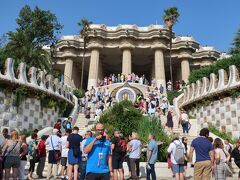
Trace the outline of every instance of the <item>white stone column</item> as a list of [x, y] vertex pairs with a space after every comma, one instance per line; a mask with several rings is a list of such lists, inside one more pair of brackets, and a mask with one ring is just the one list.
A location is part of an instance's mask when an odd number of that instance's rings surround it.
[[64, 84], [71, 86], [72, 82], [72, 78], [73, 64], [73, 59], [68, 57], [65, 62], [64, 77]]
[[127, 48], [125, 48], [124, 50], [123, 48], [122, 63], [122, 73], [125, 75], [131, 74], [132, 72], [132, 68], [131, 53], [131, 49]]
[[183, 79], [185, 83], [188, 83], [188, 78], [190, 74], [190, 69], [189, 60], [187, 59], [182, 59], [181, 64], [182, 79], [182, 81]]
[[98, 74], [99, 68], [99, 56], [100, 54], [99, 49], [93, 48], [95, 49], [92, 49], [91, 53], [90, 64], [89, 69], [88, 84], [87, 89], [90, 90], [92, 86], [97, 87]]
[[166, 85], [165, 72], [164, 61], [163, 50], [159, 48], [160, 49], [155, 49], [155, 57], [154, 61], [155, 69], [155, 74], [156, 84], [159, 89], [160, 85], [161, 83], [164, 88], [164, 92], [166, 92]]

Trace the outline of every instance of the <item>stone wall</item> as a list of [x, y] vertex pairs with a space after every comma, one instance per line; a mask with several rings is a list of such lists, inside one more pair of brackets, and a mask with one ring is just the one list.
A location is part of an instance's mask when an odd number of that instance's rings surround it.
[[59, 110], [54, 108], [45, 108], [41, 107], [40, 100], [32, 98], [28, 98], [24, 100], [18, 108], [14, 105], [14, 94], [5, 92], [1, 90], [0, 93], [0, 122], [1, 130], [5, 127], [12, 129], [17, 128], [21, 130], [25, 130], [42, 129], [42, 128], [52, 126], [59, 116]]
[[39, 99], [26, 98], [20, 106], [19, 105], [18, 112], [16, 107], [13, 102], [14, 98], [14, 94], [12, 92], [8, 92], [3, 89], [9, 89], [8, 87], [12, 87], [11, 89], [22, 86], [35, 93], [40, 94], [44, 93], [47, 98], [53, 97], [55, 99], [61, 100], [61, 102], [65, 102], [73, 106], [72, 112], [70, 114], [75, 121], [78, 116], [78, 101], [77, 97], [73, 95], [73, 91], [72, 87], [65, 85], [56, 78], [54, 79], [52, 75], [45, 74], [45, 70], [38, 69], [34, 67], [30, 68], [28, 74], [26, 71], [26, 63], [20, 63], [17, 70], [15, 75], [14, 68], [14, 59], [8, 58], [5, 63], [4, 72], [2, 69], [0, 72], [0, 88], [3, 90], [0, 90], [0, 128], [7, 127], [11, 129], [15, 128], [31, 130], [31, 129], [52, 126], [53, 122], [57, 120], [58, 115], [58, 110], [45, 108], [41, 107]]
[[[179, 109], [184, 107], [187, 111], [189, 108], [196, 107], [193, 113], [196, 117], [202, 127], [206, 126], [210, 123], [218, 127], [221, 131], [231, 133], [233, 138], [239, 138], [240, 132], [240, 97], [234, 99], [231, 94], [231, 90], [235, 90], [240, 88], [240, 81], [239, 74], [238, 70], [235, 65], [230, 65], [228, 74], [223, 68], [218, 71], [218, 75], [214, 74], [215, 73], [210, 74], [210, 78], [204, 77], [196, 82], [189, 85], [184, 89], [184, 93], [174, 99], [173, 103], [178, 116], [179, 114]], [[206, 102], [210, 100], [211, 101], [209, 104], [199, 107], [200, 104], [207, 104], [203, 102]]]
[[223, 132], [230, 133], [234, 139], [238, 139], [240, 135], [240, 98], [235, 98], [227, 97], [220, 100], [215, 101], [209, 104], [210, 105], [203, 106], [195, 110], [193, 114], [196, 114], [196, 117], [198, 121], [198, 124], [202, 127], [206, 127], [210, 124], [211, 124], [216, 127], [220, 129], [219, 130]]

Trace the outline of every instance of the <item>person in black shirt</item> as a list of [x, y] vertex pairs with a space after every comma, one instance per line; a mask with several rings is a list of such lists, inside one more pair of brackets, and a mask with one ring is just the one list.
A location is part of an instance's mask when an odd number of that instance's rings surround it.
[[69, 148], [68, 155], [68, 165], [67, 169], [68, 173], [68, 178], [71, 179], [72, 179], [72, 169], [74, 169], [74, 180], [77, 180], [78, 178], [78, 171], [79, 165], [81, 161], [81, 153], [80, 149], [82, 140], [83, 139], [81, 135], [78, 134], [79, 129], [78, 127], [74, 127], [73, 129], [73, 133], [69, 135], [67, 139], [66, 148]]
[[[235, 148], [232, 150], [232, 154], [231, 155], [234, 159], [235, 164], [239, 167], [237, 168], [240, 168], [240, 140], [238, 140], [238, 141]], [[239, 173], [238, 177], [240, 180], [240, 170]]]
[[122, 180], [124, 179], [123, 168], [123, 162], [124, 156], [125, 154], [123, 153], [120, 141], [121, 141], [120, 134], [121, 134], [120, 131], [116, 130], [114, 132], [114, 138], [112, 139], [112, 143], [111, 147], [112, 151], [112, 165], [114, 173], [114, 179], [118, 179], [118, 174], [119, 172], [120, 180]]

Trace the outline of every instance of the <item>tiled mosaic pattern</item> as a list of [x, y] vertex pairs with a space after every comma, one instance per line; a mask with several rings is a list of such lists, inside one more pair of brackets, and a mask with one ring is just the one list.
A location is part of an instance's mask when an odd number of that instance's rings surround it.
[[210, 123], [219, 128], [219, 130], [224, 132], [231, 133], [233, 138], [234, 138], [238, 139], [240, 135], [240, 98], [232, 98], [229, 97], [222, 99], [219, 101], [215, 101], [210, 104], [206, 106], [204, 106], [195, 111], [198, 122], [202, 127], [207, 127], [209, 122]]
[[39, 100], [35, 99], [28, 98], [24, 100], [18, 109], [13, 104], [14, 99], [14, 95], [9, 93], [5, 93], [2, 91], [0, 91], [0, 125], [1, 129], [4, 127], [10, 127], [10, 129], [19, 128], [17, 129], [24, 130], [31, 130], [36, 128], [41, 129], [45, 127], [52, 126], [59, 116], [58, 112], [59, 111], [54, 108], [51, 109], [47, 108], [42, 108]]

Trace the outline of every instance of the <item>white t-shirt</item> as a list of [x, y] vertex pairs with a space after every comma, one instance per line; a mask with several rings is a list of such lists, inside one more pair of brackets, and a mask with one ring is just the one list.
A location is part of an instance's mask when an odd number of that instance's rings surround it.
[[178, 140], [174, 140], [174, 142], [172, 142], [169, 146], [167, 150], [169, 154], [170, 152], [171, 154], [171, 161], [173, 164], [177, 164], [177, 163], [174, 158], [174, 156], [176, 149], [176, 143], [177, 145], [181, 144], [184, 149], [184, 155], [186, 153], [184, 144]]
[[62, 158], [63, 157], [68, 157], [68, 150], [70, 149], [66, 148], [67, 136], [65, 135], [66, 136], [62, 136], [61, 139], [62, 155], [61, 153]]
[[52, 149], [56, 150], [60, 150], [61, 146], [61, 138], [56, 135], [53, 135], [49, 137], [48, 138], [45, 143], [47, 145], [49, 145], [49, 150], [54, 150]]
[[131, 148], [131, 153], [130, 151], [129, 157], [132, 158], [139, 159], [141, 154], [141, 144], [140, 140], [134, 139], [132, 140], [131, 140], [129, 144], [130, 144]]
[[189, 118], [187, 114], [186, 113], [182, 113], [181, 116], [182, 120], [189, 121]]

